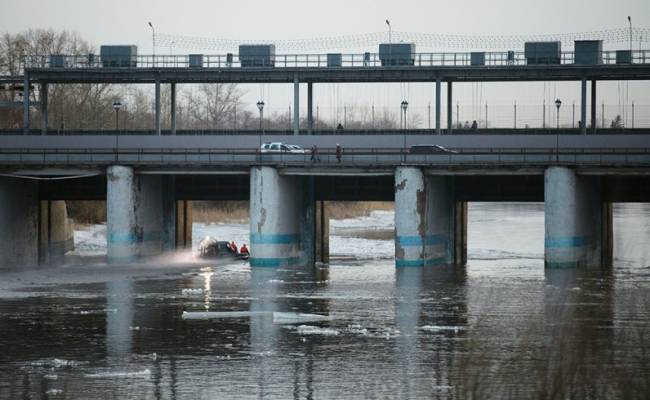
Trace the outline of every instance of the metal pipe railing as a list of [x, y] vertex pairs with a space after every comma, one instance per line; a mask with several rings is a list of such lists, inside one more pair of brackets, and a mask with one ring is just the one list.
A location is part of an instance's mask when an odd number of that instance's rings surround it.
[[[78, 55], [25, 55], [22, 60], [23, 67], [28, 69], [51, 68], [76, 69], [99, 68], [116, 68], [120, 69], [137, 68], [274, 68], [326, 68], [349, 67], [390, 67], [387, 60], [383, 60], [378, 53], [341, 53], [341, 64], [336, 66], [328, 65], [328, 54], [282, 54], [262, 57], [240, 56], [235, 54], [219, 55], [201, 55], [200, 62], [195, 61], [191, 64], [189, 55], [141, 55], [125, 58], [113, 57], [103, 59], [95, 54]], [[468, 66], [480, 67], [501, 66], [522, 66], [529, 65], [524, 52], [501, 51], [497, 52], [481, 52], [484, 56], [483, 62], [472, 64], [472, 52], [443, 52], [413, 53], [409, 60], [403, 58], [395, 59], [399, 67], [411, 66], [415, 67]], [[575, 62], [575, 53], [571, 51], [561, 52], [560, 59], [537, 59], [537, 64], [550, 65], [556, 64], [572, 66]], [[634, 64], [650, 64], [650, 50], [632, 50], [630, 61]], [[602, 64], [617, 64], [617, 51], [609, 50], [601, 52]]]

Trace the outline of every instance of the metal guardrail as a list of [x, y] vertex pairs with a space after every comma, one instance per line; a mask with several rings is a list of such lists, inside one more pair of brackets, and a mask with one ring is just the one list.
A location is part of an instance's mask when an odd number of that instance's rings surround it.
[[[450, 134], [443, 128], [440, 135], [576, 135], [582, 134], [580, 128], [504, 128], [476, 129], [454, 128]], [[436, 129], [346, 129], [342, 130], [334, 129], [315, 129], [310, 132], [304, 128], [299, 131], [300, 135], [343, 135], [357, 136], [388, 135], [437, 135]], [[156, 131], [152, 129], [134, 130], [63, 130], [49, 129], [46, 136], [121, 136], [156, 135]], [[260, 136], [260, 130], [224, 129], [213, 129], [209, 130], [177, 130], [175, 136], [208, 136], [212, 135], [235, 136], [239, 135], [248, 136]], [[589, 127], [587, 135], [596, 134], [604, 135], [619, 134], [637, 134], [641, 135], [650, 134], [650, 128], [597, 128], [595, 132]], [[42, 129], [30, 129], [27, 133], [22, 129], [0, 129], [0, 136], [23, 135], [37, 136], [42, 134]], [[294, 130], [273, 129], [275, 130], [265, 130], [261, 136], [294, 136]], [[172, 136], [171, 130], [161, 130], [161, 136]]]
[[118, 163], [145, 165], [215, 165], [238, 166], [264, 165], [317, 166], [321, 165], [346, 167], [355, 166], [366, 167], [411, 164], [436, 166], [453, 165], [467, 166], [476, 165], [488, 165], [507, 166], [512, 165], [541, 166], [561, 164], [566, 165], [585, 165], [608, 166], [616, 165], [637, 166], [650, 166], [650, 147], [644, 148], [474, 148], [451, 149], [431, 154], [411, 154], [408, 148], [349, 148], [344, 150], [339, 159], [334, 148], [319, 149], [318, 156], [313, 158], [311, 152], [299, 153], [263, 153], [249, 149], [208, 149], [204, 148], [188, 149], [162, 148], [113, 148], [85, 149], [56, 148], [50, 149], [0, 148], [0, 164], [8, 165], [25, 164], [58, 165], [107, 165]]
[[[266, 68], [272, 67], [283, 68], [386, 67], [463, 67], [524, 66], [529, 65], [524, 52], [503, 51], [499, 52], [484, 52], [484, 63], [472, 65], [472, 52], [448, 52], [417, 53], [413, 54], [412, 63], [404, 64], [401, 60], [399, 65], [384, 66], [378, 53], [361, 53], [341, 54], [340, 66], [328, 66], [328, 54], [285, 54], [257, 58], [246, 55], [246, 63], [253, 66], [244, 66], [245, 69]], [[124, 65], [115, 65], [115, 55], [109, 60], [102, 60], [99, 55], [91, 54], [87, 55], [57, 55], [54, 63], [51, 55], [25, 55], [22, 61], [24, 68], [31, 69], [45, 68], [62, 69], [114, 68], [121, 69], [146, 68], [243, 68], [239, 55], [228, 54], [224, 55], [202, 55], [200, 66], [190, 66], [190, 55], [139, 55], [129, 59]], [[650, 50], [632, 50], [631, 55], [631, 64], [650, 64]], [[617, 63], [616, 51], [602, 51], [602, 64], [610, 65]], [[575, 52], [561, 52], [560, 65], [575, 65]], [[557, 60], [544, 60], [538, 58], [535, 65], [548, 66], [557, 65]]]

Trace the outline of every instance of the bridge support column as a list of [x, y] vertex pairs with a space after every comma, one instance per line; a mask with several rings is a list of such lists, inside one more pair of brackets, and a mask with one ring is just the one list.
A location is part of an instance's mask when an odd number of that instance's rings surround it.
[[454, 228], [454, 261], [456, 265], [461, 265], [463, 266], [467, 264], [467, 236], [468, 214], [468, 202], [464, 201], [455, 201]]
[[581, 85], [581, 106], [580, 104], [581, 117], [580, 121], [581, 125], [581, 134], [587, 134], [586, 121], [587, 115], [586, 111], [587, 97], [587, 82], [586, 78], [582, 78]]
[[277, 267], [291, 265], [299, 265], [313, 266], [315, 258], [316, 205], [314, 201], [314, 188], [313, 177], [280, 176], [276, 168], [260, 166], [251, 168], [250, 221], [251, 257], [250, 262], [252, 267]]
[[577, 176], [574, 170], [566, 167], [549, 167], [545, 172], [545, 268], [567, 268], [599, 266], [611, 262], [612, 220], [611, 205], [603, 203], [599, 178], [588, 176]]
[[307, 111], [308, 129], [308, 133], [310, 136], [313, 132], [313, 123], [314, 125], [313, 116], [313, 84], [312, 82], [308, 82], [308, 86], [307, 107]]
[[142, 257], [153, 256], [161, 253], [163, 248], [164, 225], [163, 220], [163, 191], [162, 178], [158, 176], [136, 176], [132, 167], [114, 165], [107, 168], [107, 228], [108, 262], [130, 262]]
[[396, 232], [395, 243], [395, 251], [396, 267], [418, 267], [438, 265], [450, 265], [456, 263], [455, 256], [455, 232], [454, 227], [457, 222], [455, 217], [456, 209], [451, 178], [442, 176], [424, 176], [422, 169], [410, 167], [398, 167], [395, 173], [395, 228]]
[[178, 200], [176, 203], [176, 236], [175, 234], [176, 242], [176, 249], [192, 249], [192, 234], [193, 212], [192, 202], [188, 200]]
[[42, 135], [46, 135], [48, 130], [48, 83], [41, 83], [41, 92], [40, 96], [41, 106], [41, 131]]
[[27, 134], [29, 133], [30, 125], [30, 108], [29, 110], [30, 104], [30, 82], [29, 75], [25, 70], [24, 75], [24, 80], [23, 85], [24, 83], [23, 94], [23, 125], [24, 133]]
[[38, 262], [38, 215], [39, 211], [38, 192], [38, 186], [36, 182], [29, 180], [0, 177], [0, 268], [10, 268], [18, 266], [35, 266]]
[[154, 119], [154, 127], [156, 135], [161, 135], [161, 121], [160, 117], [161, 105], [160, 80], [156, 78], [155, 85], [155, 104], [154, 109], [155, 107], [154, 114], [155, 114]]
[[590, 114], [591, 120], [591, 127], [592, 133], [596, 133], [597, 127], [596, 121], [597, 121], [596, 109], [597, 101], [597, 82], [594, 78], [591, 82], [591, 116]]
[[440, 134], [441, 132], [441, 80], [437, 78], [435, 86], [435, 96], [436, 96], [435, 100], [436, 120], [435, 118], [436, 134]]
[[453, 100], [452, 81], [448, 81], [447, 84], [447, 133], [450, 134], [453, 132], [453, 104], [452, 106]]
[[67, 216], [66, 201], [40, 200], [39, 220], [39, 263], [62, 263], [65, 253], [74, 250], [74, 231], [71, 220]]
[[315, 203], [316, 204], [315, 241], [315, 261], [328, 264], [330, 260], [329, 247], [329, 239], [330, 229], [329, 212], [328, 212], [324, 201], [320, 200]]
[[300, 86], [298, 77], [296, 74], [294, 77], [294, 99], [293, 122], [293, 127], [294, 135], [299, 135], [299, 130], [300, 126], [299, 115], [300, 117], [299, 110]]
[[170, 126], [171, 134], [174, 135], [176, 134], [176, 83], [171, 83], [170, 94]]

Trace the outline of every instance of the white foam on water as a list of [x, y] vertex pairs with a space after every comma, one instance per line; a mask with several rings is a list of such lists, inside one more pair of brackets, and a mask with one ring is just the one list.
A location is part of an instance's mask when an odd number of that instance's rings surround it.
[[85, 374], [84, 377], [89, 378], [141, 378], [148, 379], [151, 375], [151, 371], [148, 369], [144, 369], [146, 370], [130, 372], [119, 371], [101, 372], [97, 373]]
[[63, 393], [63, 390], [61, 389], [50, 389], [45, 392], [47, 396], [53, 396], [59, 395]]

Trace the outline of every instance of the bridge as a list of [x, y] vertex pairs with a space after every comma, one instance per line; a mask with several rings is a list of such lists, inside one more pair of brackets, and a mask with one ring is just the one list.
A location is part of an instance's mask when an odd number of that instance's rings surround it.
[[[200, 67], [190, 66], [188, 56], [137, 56], [136, 63], [123, 67], [106, 67], [99, 59], [86, 56], [28, 56], [23, 77], [7, 77], [5, 82], [22, 83], [28, 99], [31, 86], [40, 84], [42, 131], [30, 130], [30, 104], [24, 103], [24, 129], [0, 133], [0, 264], [31, 264], [54, 249], [52, 228], [62, 223], [52, 208], [52, 201], [83, 199], [107, 200], [108, 259], [112, 262], [128, 262], [190, 244], [191, 200], [250, 200], [251, 266], [274, 267], [296, 263], [312, 264], [328, 261], [328, 218], [324, 202], [334, 200], [386, 200], [395, 202], [395, 255], [397, 268], [466, 263], [467, 246], [467, 201], [543, 201], [545, 209], [545, 265], [549, 268], [596, 266], [611, 264], [613, 240], [612, 202], [650, 201], [650, 133], [646, 130], [595, 130], [597, 80], [650, 80], [650, 51], [630, 52], [629, 62], [620, 62], [619, 54], [603, 52], [602, 64], [580, 65], [572, 53], [563, 53], [559, 64], [529, 65], [519, 53], [485, 53], [483, 65], [473, 65], [471, 53], [417, 54], [412, 65], [382, 65], [377, 54], [345, 55], [339, 67], [328, 66], [326, 55], [276, 56], [274, 66], [247, 67], [237, 63], [238, 57], [205, 56]], [[578, 129], [536, 130], [453, 130], [452, 82], [534, 81], [581, 81], [581, 121], [587, 121], [587, 81], [591, 81], [591, 135], [585, 123]], [[324, 82], [433, 82], [436, 91], [435, 130], [315, 131], [312, 110], [313, 84]], [[294, 83], [293, 129], [289, 131], [238, 131], [186, 132], [175, 129], [175, 84], [196, 82]], [[48, 84], [134, 83], [155, 85], [155, 122], [152, 131], [48, 131], [47, 110]], [[319, 149], [320, 161], [311, 159], [310, 153], [259, 153], [262, 142], [285, 142]], [[160, 84], [172, 85], [170, 131], [161, 130]], [[299, 124], [299, 84], [308, 84], [307, 128]], [[447, 85], [448, 127], [441, 129], [441, 83]], [[426, 153], [412, 151], [415, 145], [438, 145]], [[344, 148], [340, 160], [335, 151], [337, 143]]]

